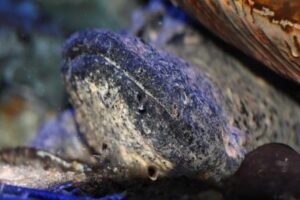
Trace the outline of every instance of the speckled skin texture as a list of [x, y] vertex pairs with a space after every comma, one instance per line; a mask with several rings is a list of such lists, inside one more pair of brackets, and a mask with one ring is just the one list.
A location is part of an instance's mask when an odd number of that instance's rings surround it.
[[[211, 40], [207, 40], [203, 35], [197, 35], [198, 39], [191, 44], [187, 38], [195, 38], [195, 33], [191, 32], [190, 34], [186, 34], [185, 39], [177, 43], [166, 45], [167, 50], [174, 53], [190, 62], [208, 76], [218, 90], [221, 104], [227, 123], [233, 132], [237, 132], [242, 136], [243, 144], [247, 152], [263, 144], [271, 142], [278, 142], [288, 144], [299, 151], [299, 132], [300, 114], [299, 103], [288, 96], [282, 91], [277, 88], [263, 77], [267, 74], [256, 73], [251, 69], [256, 69], [262, 67], [260, 63], [255, 62], [251, 62], [251, 59], [241, 61], [239, 57], [244, 55], [226, 52]], [[281, 81], [282, 86], [284, 80], [274, 76], [274, 81]], [[185, 46], [189, 46], [183, 50], [179, 50], [179, 46]]]
[[297, 104], [243, 67], [241, 63], [226, 55], [209, 41], [197, 39], [187, 48], [181, 48], [196, 35], [187, 33], [184, 39], [164, 46], [169, 50], [188, 60], [191, 64], [169, 54], [155, 49], [136, 38], [107, 31], [93, 29], [74, 34], [69, 40], [66, 45], [64, 54], [65, 60], [63, 71], [65, 82], [73, 104], [77, 110], [77, 120], [83, 133], [85, 132], [87, 142], [96, 152], [109, 159], [113, 166], [127, 166], [129, 172], [141, 175], [147, 175], [154, 180], [161, 175], [188, 175], [205, 179], [219, 180], [233, 173], [237, 168], [244, 157], [244, 153], [262, 144], [274, 141], [286, 143], [296, 147], [296, 129], [298, 122], [300, 110]]
[[[175, 45], [171, 44], [166, 47], [168, 51], [173, 52], [179, 56], [188, 60], [210, 77], [211, 80], [219, 90], [219, 95], [221, 99], [221, 107], [223, 108], [229, 127], [233, 127], [233, 130], [240, 132], [244, 137], [245, 141], [244, 145], [248, 151], [263, 144], [271, 142], [280, 142], [289, 144], [294, 148], [299, 149], [299, 116], [300, 112], [298, 103], [290, 98], [284, 93], [273, 86], [260, 75], [252, 72], [251, 68], [257, 68], [261, 67], [259, 63], [254, 62], [246, 63], [236, 59], [234, 55], [228, 54], [222, 50], [213, 42], [200, 37], [195, 44], [189, 44], [189, 48], [178, 51], [179, 46], [188, 45], [183, 40]], [[194, 32], [190, 35], [185, 37], [195, 37]], [[279, 78], [278, 81], [284, 81]]]
[[[217, 91], [208, 78], [202, 74], [199, 70], [180, 59], [155, 49], [136, 38], [101, 30], [88, 30], [73, 35], [66, 45], [65, 62], [63, 69], [66, 84], [74, 106], [77, 110], [77, 119], [81, 129], [85, 134], [87, 142], [101, 155], [106, 155], [116, 165], [125, 165], [136, 173], [147, 174], [152, 167], [155, 171], [153, 179], [160, 175], [166, 175], [170, 173], [174, 175], [190, 175], [206, 179], [211, 178], [218, 180], [222, 176], [235, 170], [243, 156], [243, 150], [230, 147], [237, 142], [227, 126]], [[229, 151], [234, 151], [232, 155], [225, 151], [227, 147]]]

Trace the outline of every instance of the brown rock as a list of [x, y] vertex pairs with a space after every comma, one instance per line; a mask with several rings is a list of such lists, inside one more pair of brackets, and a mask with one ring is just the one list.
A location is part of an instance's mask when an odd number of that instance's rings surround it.
[[290, 147], [279, 143], [271, 143], [260, 147], [246, 155], [245, 159], [233, 178], [232, 178], [230, 186], [231, 190], [231, 196], [238, 197], [242, 199], [248, 198], [249, 199], [257, 199], [257, 197], [264, 199], [283, 199], [300, 198], [300, 193], [299, 189], [300, 181], [300, 155]]

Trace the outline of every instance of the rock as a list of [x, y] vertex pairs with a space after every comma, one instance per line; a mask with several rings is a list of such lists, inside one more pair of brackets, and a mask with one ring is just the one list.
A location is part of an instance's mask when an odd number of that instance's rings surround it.
[[229, 196], [240, 199], [300, 199], [300, 192], [298, 188], [300, 181], [300, 155], [294, 150], [288, 146], [276, 143], [264, 145], [247, 154], [241, 166], [234, 176], [230, 180], [230, 184], [226, 187], [229, 188]]

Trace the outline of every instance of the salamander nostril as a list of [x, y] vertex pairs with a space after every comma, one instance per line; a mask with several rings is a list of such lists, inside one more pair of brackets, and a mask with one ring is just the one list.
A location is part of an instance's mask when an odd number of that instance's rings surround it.
[[148, 170], [147, 168], [148, 172], [148, 175], [151, 180], [156, 180], [158, 177], [158, 171], [156, 167], [154, 166], [148, 166]]
[[138, 108], [138, 112], [142, 114], [146, 112], [145, 104], [145, 100], [144, 96], [139, 93], [138, 93], [136, 97], [138, 103], [138, 107], [136, 108]]
[[102, 145], [102, 149], [103, 151], [107, 150], [108, 146], [106, 143], [103, 143]]

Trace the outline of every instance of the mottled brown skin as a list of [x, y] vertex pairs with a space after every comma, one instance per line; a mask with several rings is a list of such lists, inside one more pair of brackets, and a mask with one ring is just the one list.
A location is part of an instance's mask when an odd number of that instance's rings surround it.
[[300, 81], [300, 2], [296, 0], [237, 0], [233, 1], [225, 0], [173, 0], [173, 2], [183, 7], [191, 13], [194, 17], [217, 35], [229, 43], [235, 46], [249, 55], [254, 57], [275, 71], [298, 82]]

